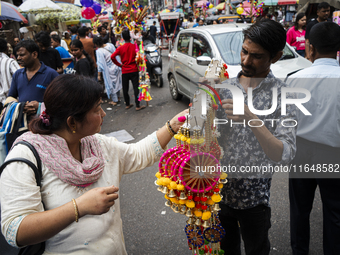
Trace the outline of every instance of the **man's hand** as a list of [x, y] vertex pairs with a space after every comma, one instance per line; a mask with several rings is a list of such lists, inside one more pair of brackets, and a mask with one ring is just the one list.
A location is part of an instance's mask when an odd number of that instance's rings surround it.
[[63, 74], [63, 67], [58, 67], [56, 71], [57, 71], [58, 74]]
[[35, 101], [33, 101], [29, 102], [27, 101], [24, 107], [24, 113], [26, 113], [30, 115], [30, 114], [34, 114], [36, 113], [39, 106], [39, 102]]
[[227, 118], [232, 120], [236, 122], [243, 122], [244, 119], [246, 122], [246, 123], [250, 120], [254, 119], [258, 119], [258, 117], [252, 113], [250, 111], [247, 105], [245, 103], [244, 106], [244, 115], [233, 115], [233, 99], [226, 99], [222, 100], [222, 108], [225, 109], [225, 113], [227, 114]]

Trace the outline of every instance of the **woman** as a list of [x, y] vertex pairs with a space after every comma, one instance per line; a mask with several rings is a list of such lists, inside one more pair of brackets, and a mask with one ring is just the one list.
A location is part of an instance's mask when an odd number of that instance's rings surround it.
[[[122, 87], [122, 77], [121, 68], [117, 66], [112, 62], [111, 57], [112, 53], [117, 49], [110, 43], [104, 44], [102, 37], [93, 37], [93, 44], [98, 48], [96, 51], [96, 55], [98, 71], [98, 81], [104, 80], [106, 91], [108, 98], [112, 100], [112, 101], [108, 103], [114, 106], [119, 103], [119, 99], [120, 91]], [[120, 62], [119, 56], [117, 59]]]
[[287, 43], [292, 46], [296, 48], [296, 52], [303, 57], [305, 57], [305, 35], [306, 19], [306, 15], [303, 13], [299, 13], [296, 18], [294, 24], [294, 26], [289, 29], [286, 36], [287, 38]]
[[81, 75], [93, 77], [95, 76], [95, 71], [96, 69], [94, 61], [84, 49], [83, 45], [81, 41], [77, 39], [71, 41], [70, 47], [71, 53], [75, 58], [76, 64], [75, 62], [74, 69], [76, 73], [76, 74]]
[[[126, 144], [119, 142], [114, 138], [107, 137], [99, 134], [105, 113], [101, 107], [101, 86], [88, 77], [67, 74], [56, 77], [48, 87], [45, 93], [44, 98], [46, 109], [40, 117], [32, 121], [29, 126], [31, 131], [24, 134], [15, 142], [26, 141], [32, 144], [38, 152], [42, 162], [42, 185], [38, 188], [33, 172], [26, 164], [13, 162], [6, 167], [1, 176], [1, 206], [2, 232], [12, 246], [18, 247], [46, 241], [45, 254], [126, 254], [125, 245], [123, 240], [122, 225], [120, 214], [119, 200], [115, 201], [118, 197], [119, 183], [123, 174], [132, 173], [152, 165], [159, 159], [171, 137], [171, 127], [176, 133], [181, 124], [178, 120], [179, 116], [185, 115], [188, 111], [184, 111], [172, 119], [169, 125], [162, 128], [135, 144]], [[35, 158], [28, 147], [18, 144], [10, 152], [7, 158], [18, 157], [24, 157], [35, 164]]]

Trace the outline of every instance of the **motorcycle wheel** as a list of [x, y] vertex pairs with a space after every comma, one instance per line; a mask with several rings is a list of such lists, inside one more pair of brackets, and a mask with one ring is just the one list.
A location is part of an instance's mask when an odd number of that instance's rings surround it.
[[157, 76], [156, 81], [157, 87], [163, 87], [163, 77], [161, 76]]

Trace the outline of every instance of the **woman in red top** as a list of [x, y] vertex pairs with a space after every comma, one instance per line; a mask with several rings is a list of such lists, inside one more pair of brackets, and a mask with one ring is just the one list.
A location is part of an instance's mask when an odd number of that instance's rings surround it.
[[[130, 42], [131, 38], [130, 35], [129, 30], [125, 30], [122, 32], [122, 36], [125, 41], [124, 45], [120, 46], [116, 50], [111, 56], [112, 61], [118, 66], [122, 68], [122, 81], [123, 93], [126, 106], [126, 109], [132, 108], [133, 104], [130, 104], [130, 98], [128, 93], [129, 89], [129, 81], [131, 80], [133, 86], [135, 98], [136, 108], [137, 112], [138, 111], [146, 107], [144, 106], [140, 106], [140, 101], [138, 101], [139, 89], [138, 90], [139, 82], [139, 71], [135, 60], [136, 56], [136, 49], [135, 45]], [[119, 55], [122, 63], [119, 63], [115, 58]]]
[[305, 39], [306, 19], [306, 15], [303, 13], [299, 13], [296, 18], [294, 26], [290, 28], [287, 32], [287, 43], [292, 46], [296, 48], [297, 53], [303, 57], [305, 57]]

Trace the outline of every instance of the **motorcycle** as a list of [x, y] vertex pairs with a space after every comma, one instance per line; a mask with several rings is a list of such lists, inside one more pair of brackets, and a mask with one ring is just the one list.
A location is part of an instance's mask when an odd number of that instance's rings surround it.
[[157, 45], [154, 44], [149, 41], [144, 41], [144, 49], [146, 60], [147, 71], [150, 77], [150, 81], [156, 83], [157, 87], [161, 87], [163, 86], [162, 67], [162, 57]]

